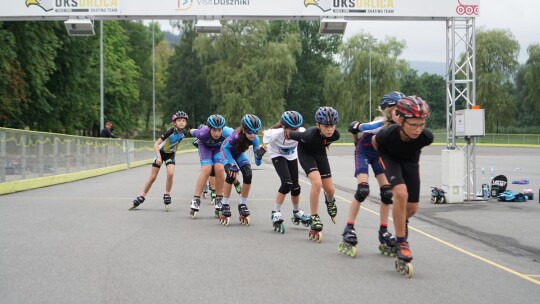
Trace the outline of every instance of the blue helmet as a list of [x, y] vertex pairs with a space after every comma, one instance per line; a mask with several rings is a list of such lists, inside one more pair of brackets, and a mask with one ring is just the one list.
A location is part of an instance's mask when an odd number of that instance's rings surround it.
[[287, 111], [282, 114], [281, 119], [281, 123], [285, 126], [290, 128], [295, 129], [299, 128], [303, 123], [303, 118], [301, 114], [296, 111]]
[[261, 129], [262, 125], [261, 120], [256, 116], [252, 114], [246, 114], [241, 120], [241, 125], [246, 131], [250, 131], [255, 133], [259, 131]]
[[339, 117], [338, 113], [334, 108], [325, 106], [326, 107], [319, 107], [315, 114], [315, 121], [323, 125], [335, 125], [339, 122]]
[[387, 107], [389, 107], [396, 106], [400, 99], [404, 98], [405, 96], [404, 94], [400, 92], [394, 91], [395, 92], [388, 93], [383, 96], [380, 102], [380, 109], [384, 111]]
[[225, 118], [222, 115], [216, 114], [209, 116], [207, 120], [207, 124], [210, 128], [215, 129], [220, 129], [224, 127], [226, 123], [226, 122]]

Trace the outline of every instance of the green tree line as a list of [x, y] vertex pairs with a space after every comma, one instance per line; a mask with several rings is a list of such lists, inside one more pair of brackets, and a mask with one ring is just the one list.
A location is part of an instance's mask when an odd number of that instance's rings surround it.
[[[307, 126], [314, 123], [314, 113], [318, 106], [334, 106], [340, 114], [342, 129], [352, 120], [365, 122], [378, 115], [377, 109], [380, 98], [387, 92], [400, 91], [408, 95], [418, 95], [429, 102], [432, 113], [428, 123], [432, 129], [443, 129], [446, 125], [446, 92], [444, 76], [426, 73], [419, 75], [400, 57], [407, 46], [405, 42], [392, 37], [377, 41], [370, 33], [360, 33], [345, 41], [339, 36], [320, 36], [317, 21], [224, 21], [221, 34], [197, 34], [192, 21], [177, 22], [173, 25], [180, 32], [178, 44], [170, 45], [156, 22], [146, 25], [140, 21], [103, 21], [104, 69], [104, 119], [114, 121], [117, 134], [149, 139], [153, 131], [153, 99], [155, 93], [156, 127], [158, 132], [170, 127], [170, 116], [179, 109], [189, 114], [191, 127], [204, 123], [208, 114], [219, 113], [224, 115], [230, 127], [236, 127], [244, 114], [253, 113], [261, 118], [265, 127], [273, 125], [284, 110], [296, 110], [303, 114]], [[0, 22], [0, 126], [70, 134], [98, 134], [100, 121], [100, 25], [96, 22], [96, 35], [88, 37], [69, 37], [62, 22]], [[539, 132], [540, 97], [540, 44], [527, 47], [529, 58], [523, 65], [518, 63], [519, 43], [509, 30], [479, 30], [476, 35], [477, 102], [486, 112], [486, 132]], [[156, 48], [152, 51], [152, 31]]]

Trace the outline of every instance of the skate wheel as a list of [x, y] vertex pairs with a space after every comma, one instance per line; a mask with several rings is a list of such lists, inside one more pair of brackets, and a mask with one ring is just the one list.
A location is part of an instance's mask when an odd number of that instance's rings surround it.
[[336, 225], [336, 221], [335, 217], [331, 217], [331, 219], [334, 225], [335, 223]]
[[305, 227], [309, 227], [310, 226], [310, 222], [304, 222], [301, 224]]
[[282, 235], [283, 234], [285, 233], [285, 227], [283, 223], [281, 223], [279, 233], [280, 231]]
[[397, 259], [395, 262], [395, 268], [396, 272], [400, 272], [400, 267], [399, 262]]
[[213, 197], [210, 201], [210, 203], [211, 205], [215, 205], [215, 200]]
[[316, 241], [316, 242], [321, 243], [323, 239], [323, 235], [322, 232], [320, 232], [317, 234]]
[[130, 211], [136, 210], [134, 209], [138, 207], [137, 206], [133, 206], [128, 209]]
[[203, 193], [202, 196], [203, 199], [206, 199], [207, 198], [207, 194], [205, 193]]
[[169, 212], [169, 205], [165, 205], [165, 211], [168, 212]]
[[192, 212], [190, 213], [193, 220], [194, 219], [197, 217], [198, 212], [194, 211], [190, 211]]
[[230, 221], [230, 218], [228, 217], [223, 217], [220, 219], [220, 223], [225, 226], [228, 226]]
[[406, 263], [405, 265], [404, 274], [405, 274], [407, 278], [411, 278], [413, 274], [413, 267], [412, 263]]
[[295, 217], [293, 216], [291, 219], [292, 223], [295, 225], [299, 225], [299, 221], [296, 221]]

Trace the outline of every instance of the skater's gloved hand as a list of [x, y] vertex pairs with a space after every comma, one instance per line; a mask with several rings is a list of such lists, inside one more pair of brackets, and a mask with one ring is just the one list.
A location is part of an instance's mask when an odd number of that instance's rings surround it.
[[361, 123], [357, 121], [354, 121], [350, 123], [348, 130], [350, 133], [355, 134], [359, 133], [359, 129], [358, 129]]
[[227, 165], [225, 169], [227, 175], [229, 176], [233, 179], [235, 179], [237, 174], [239, 170], [238, 166], [235, 164], [233, 165]]
[[262, 159], [255, 156], [255, 162], [256, 166], [260, 166], [262, 163]]
[[255, 156], [256, 160], [257, 158], [262, 159], [262, 158], [266, 152], [266, 148], [264, 146], [260, 146], [256, 151]]

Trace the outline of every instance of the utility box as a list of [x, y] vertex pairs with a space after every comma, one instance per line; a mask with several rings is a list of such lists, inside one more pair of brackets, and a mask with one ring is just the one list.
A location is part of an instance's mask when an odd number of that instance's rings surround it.
[[485, 136], [485, 114], [484, 109], [465, 109], [455, 111], [455, 118], [454, 122], [455, 129], [454, 127], [456, 137], [464, 137]]
[[447, 203], [464, 203], [464, 153], [460, 150], [442, 150], [442, 186], [446, 193], [446, 199]]

